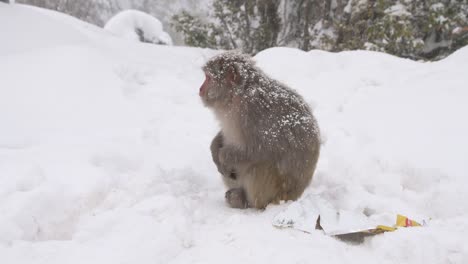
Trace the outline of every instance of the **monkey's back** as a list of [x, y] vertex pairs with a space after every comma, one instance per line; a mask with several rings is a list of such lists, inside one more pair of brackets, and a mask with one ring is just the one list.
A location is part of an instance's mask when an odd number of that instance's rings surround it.
[[[315, 149], [320, 142], [320, 135], [317, 122], [305, 100], [296, 92], [285, 85], [280, 83], [265, 76], [258, 84], [254, 84], [248, 85], [247, 91], [243, 96], [241, 108], [241, 116], [246, 132], [250, 131], [251, 135], [246, 135], [247, 139], [252, 139], [251, 144], [259, 143], [268, 147], [267, 151], [275, 153], [282, 153], [292, 151], [306, 151], [311, 149]], [[256, 127], [256, 129], [246, 129], [249, 127]]]
[[277, 191], [280, 199], [295, 200], [300, 196], [313, 177], [320, 151], [320, 135], [317, 122], [310, 109], [302, 96], [286, 86], [267, 77], [257, 83], [248, 87], [243, 108], [245, 112], [243, 126], [248, 127], [256, 126], [256, 129], [245, 129], [253, 134], [246, 136], [248, 148], [261, 154], [266, 162], [260, 165], [268, 168], [268, 172], [280, 183]]

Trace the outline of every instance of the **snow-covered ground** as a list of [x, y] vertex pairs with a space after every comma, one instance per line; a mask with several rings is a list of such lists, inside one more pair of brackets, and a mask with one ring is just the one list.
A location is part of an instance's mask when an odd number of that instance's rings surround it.
[[[203, 107], [198, 97], [198, 89], [204, 77], [199, 67], [217, 51], [183, 47], [171, 47], [137, 43], [115, 37], [103, 30], [64, 15], [25, 6], [0, 4], [0, 263], [58, 263], [361, 263], [468, 263], [468, 124], [466, 115], [468, 111], [468, 48], [464, 48], [446, 59], [435, 63], [419, 63], [379, 53], [357, 51], [334, 54], [318, 51], [305, 52], [293, 49], [277, 48], [266, 50], [256, 56], [259, 66], [272, 76], [297, 89], [313, 107], [324, 136], [322, 153], [313, 183], [298, 202], [269, 206], [265, 211], [229, 209], [224, 202], [224, 187], [210, 158], [209, 143], [219, 128], [210, 111]], [[277, 229], [271, 225], [274, 217], [292, 205], [306, 212], [317, 199], [325, 201], [335, 209], [367, 214], [372, 219], [392, 219], [396, 213], [432, 219], [426, 227], [403, 229], [369, 238], [362, 244], [348, 244], [317, 231], [308, 234], [292, 229]]]

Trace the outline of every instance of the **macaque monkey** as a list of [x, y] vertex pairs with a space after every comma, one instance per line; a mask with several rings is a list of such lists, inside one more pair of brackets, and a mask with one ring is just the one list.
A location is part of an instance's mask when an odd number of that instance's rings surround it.
[[285, 85], [269, 77], [257, 67], [251, 57], [237, 52], [227, 52], [211, 58], [203, 67], [206, 79], [200, 88], [199, 94], [205, 106], [212, 109], [221, 126], [221, 131], [216, 135], [211, 144], [212, 157], [228, 189], [225, 195], [226, 202], [233, 208], [264, 208], [270, 203], [277, 203], [282, 200], [295, 200], [299, 198], [312, 179], [320, 153], [320, 135], [318, 125], [308, 105], [300, 95]]

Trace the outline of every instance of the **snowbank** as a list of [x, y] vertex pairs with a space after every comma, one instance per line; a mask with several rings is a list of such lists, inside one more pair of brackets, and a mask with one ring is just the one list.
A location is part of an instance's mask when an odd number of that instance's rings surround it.
[[[468, 263], [468, 209], [467, 174], [468, 168], [468, 125], [465, 121], [468, 48], [464, 48], [446, 59], [435, 63], [419, 63], [379, 53], [363, 51], [333, 54], [319, 51], [304, 52], [293, 49], [277, 48], [266, 50], [256, 56], [259, 65], [271, 75], [297, 89], [313, 107], [324, 136], [324, 144], [315, 179], [300, 201], [270, 206], [264, 211], [230, 209], [223, 203], [224, 187], [211, 161], [208, 146], [218, 127], [210, 111], [203, 107], [198, 97], [198, 89], [204, 77], [199, 67], [217, 51], [200, 49], [136, 44], [110, 37], [103, 31], [55, 12], [0, 4], [0, 161], [0, 263], [258, 263]], [[371, 238], [359, 245], [350, 245], [329, 237], [318, 231], [307, 234], [298, 231], [274, 229], [271, 224], [273, 217], [289, 208], [296, 207], [298, 212], [307, 212], [315, 200], [326, 200], [331, 207], [368, 215], [373, 219], [390, 219], [395, 213], [433, 218], [428, 227], [399, 230]]]
[[136, 10], [125, 10], [112, 17], [103, 28], [113, 33], [116, 35], [127, 39], [158, 44], [172, 45], [172, 40], [168, 33], [163, 30], [162, 23], [156, 18], [143, 12]]
[[[0, 9], [2, 13], [1, 21], [8, 21], [0, 24], [1, 44], [0, 55], [4, 54], [8, 55], [13, 53], [22, 52], [25, 50], [36, 50], [45, 49], [59, 45], [71, 45], [80, 43], [84, 43], [86, 39], [83, 34], [72, 29], [68, 26], [62, 23], [58, 23], [55, 19], [49, 16], [38, 16], [35, 8], [26, 8], [20, 5], [8, 5], [0, 2]], [[24, 23], [29, 20], [29, 16], [35, 16], [34, 24]]]

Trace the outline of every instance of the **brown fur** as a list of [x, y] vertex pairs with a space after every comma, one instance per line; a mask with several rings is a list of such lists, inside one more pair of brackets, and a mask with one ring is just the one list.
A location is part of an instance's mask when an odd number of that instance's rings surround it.
[[318, 126], [310, 109], [301, 96], [286, 86], [268, 77], [257, 67], [249, 56], [233, 52], [228, 52], [217, 56], [208, 61], [203, 68], [207, 78], [200, 89], [200, 96], [205, 105], [213, 110], [221, 125], [222, 129], [213, 140], [211, 146], [212, 157], [227, 187], [226, 200], [231, 207], [240, 208], [252, 207], [257, 208], [264, 208], [270, 203], [282, 200], [295, 200], [299, 198], [312, 179], [320, 153], [320, 138]]

